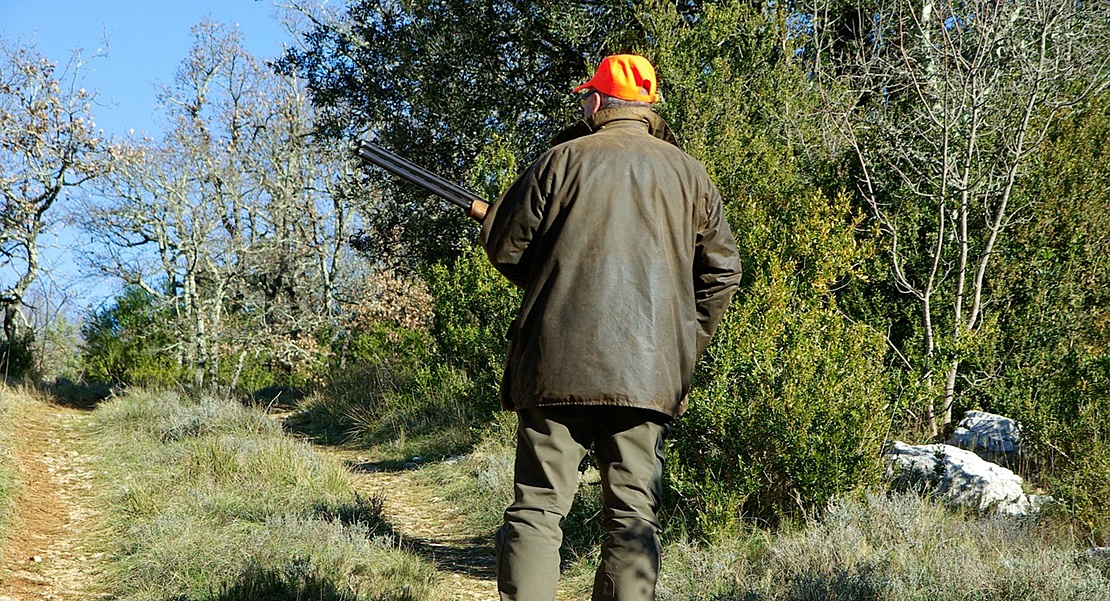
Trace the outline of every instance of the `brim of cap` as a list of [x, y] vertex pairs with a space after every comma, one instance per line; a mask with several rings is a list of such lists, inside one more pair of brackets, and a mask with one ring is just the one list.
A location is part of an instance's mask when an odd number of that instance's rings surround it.
[[591, 87], [593, 80], [591, 80], [579, 85], [572, 90], [572, 93], [577, 93], [582, 90]]

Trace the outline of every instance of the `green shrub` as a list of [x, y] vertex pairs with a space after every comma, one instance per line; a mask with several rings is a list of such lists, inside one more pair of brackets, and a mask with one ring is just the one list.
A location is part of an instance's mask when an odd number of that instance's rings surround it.
[[1016, 419], [1022, 424], [1024, 450], [1019, 470], [1037, 485], [1044, 487], [1057, 499], [1089, 537], [1093, 544], [1110, 545], [1110, 506], [1105, 502], [1110, 496], [1110, 356], [1075, 357], [1077, 353], [1064, 351], [1059, 359], [1039, 365], [1018, 365], [1008, 371], [1006, 382], [1014, 388], [1002, 391], [992, 399], [992, 408]]
[[490, 413], [472, 400], [474, 386], [464, 372], [439, 360], [435, 342], [429, 332], [376, 323], [373, 327], [354, 332], [338, 343], [325, 382], [298, 404], [296, 413], [285, 422], [288, 428], [328, 444], [354, 444], [364, 447], [373, 447], [392, 455], [420, 455], [433, 459], [461, 452], [475, 442], [474, 434]]
[[[885, 424], [881, 342], [832, 313], [783, 304], [777, 307], [754, 301], [740, 306], [722, 326], [721, 338], [705, 368], [708, 380], [691, 395], [691, 409], [681, 420], [669, 445], [670, 485], [677, 498], [672, 503], [688, 517], [698, 517], [697, 523], [704, 532], [732, 523], [744, 515], [772, 520], [783, 514], [822, 504], [833, 496], [875, 479]], [[763, 291], [758, 285], [753, 291], [753, 297]], [[702, 512], [699, 517], [688, 513], [691, 509]]]
[[5, 337], [0, 342], [0, 377], [22, 380], [31, 374], [35, 366], [34, 347], [34, 333], [28, 329], [10, 339]]
[[1019, 201], [1034, 208], [1002, 241], [998, 255], [998, 276], [993, 284], [1006, 306], [1000, 318], [999, 352], [983, 361], [982, 371], [991, 373], [972, 400], [980, 407], [1018, 420], [1022, 425], [1026, 457], [1019, 464], [1023, 475], [1062, 501], [1094, 542], [1110, 544], [1110, 444], [1110, 320], [1106, 319], [1110, 301], [1110, 189], [1104, 184], [1110, 174], [1110, 146], [1104, 142], [1110, 133], [1110, 94], [1100, 93], [1083, 104], [1058, 115], [1041, 150], [1033, 157], [1017, 191]]
[[426, 436], [447, 443], [460, 436], [465, 440], [465, 446], [447, 445], [439, 449], [426, 449], [422, 454], [437, 458], [463, 451], [474, 441], [467, 432], [472, 428], [476, 428], [488, 415], [472, 403], [473, 385], [462, 371], [448, 366], [428, 366], [417, 371], [407, 385], [382, 396], [381, 402], [375, 407], [360, 407], [352, 416], [356, 422], [371, 439], [399, 441], [411, 436]]
[[846, 197], [828, 198], [818, 193], [791, 199], [786, 207], [752, 200], [735, 206], [732, 221], [748, 276], [698, 370], [688, 412], [678, 422], [668, 449], [671, 500], [668, 504], [687, 526], [704, 533], [737, 524], [742, 515], [773, 520], [783, 515], [824, 504], [835, 495], [873, 480], [878, 474], [880, 449], [888, 422], [883, 336], [839, 313], [831, 289], [852, 276], [853, 265], [868, 251], [854, 239], [855, 224]]
[[505, 360], [506, 344], [505, 336], [511, 321], [516, 317], [521, 300], [520, 292], [492, 267], [480, 246], [470, 244], [452, 264], [436, 264], [428, 269], [426, 276], [433, 299], [435, 314], [433, 332], [442, 362], [463, 370], [473, 385], [470, 401], [488, 412], [499, 407], [499, 389]]
[[167, 354], [171, 338], [166, 326], [169, 314], [155, 306], [155, 297], [137, 285], [125, 289], [109, 306], [92, 312], [81, 330], [83, 341], [80, 354], [80, 363], [85, 379], [113, 384], [135, 384], [172, 385], [186, 377], [185, 371]]
[[519, 305], [519, 292], [492, 268], [480, 247], [471, 245], [452, 263], [434, 265], [424, 271], [435, 312], [431, 332], [378, 323], [339, 340], [325, 386], [318, 395], [310, 397], [289, 422], [291, 428], [327, 442], [350, 442], [373, 447], [393, 455], [420, 455], [433, 459], [459, 453], [471, 447], [499, 405], [498, 398], [505, 353], [505, 332]]

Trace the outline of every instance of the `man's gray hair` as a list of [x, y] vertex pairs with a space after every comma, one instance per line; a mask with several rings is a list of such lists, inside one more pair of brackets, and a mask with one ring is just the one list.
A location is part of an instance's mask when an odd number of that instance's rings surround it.
[[626, 100], [610, 96], [598, 91], [597, 93], [602, 100], [600, 108], [601, 110], [606, 109], [628, 107], [633, 107], [650, 108], [652, 103], [647, 102]]

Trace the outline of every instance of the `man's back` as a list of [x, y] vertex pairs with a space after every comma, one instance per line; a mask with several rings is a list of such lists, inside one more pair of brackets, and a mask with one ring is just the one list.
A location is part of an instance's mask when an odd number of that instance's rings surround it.
[[509, 400], [513, 407], [592, 404], [642, 407], [674, 415], [686, 393], [699, 346], [698, 272], [707, 252], [725, 262], [734, 257], [732, 237], [720, 215], [720, 198], [701, 165], [672, 144], [659, 138], [666, 126], [649, 108], [621, 108], [601, 111], [590, 119], [592, 133], [557, 145], [540, 158], [503, 197], [485, 224], [485, 243], [493, 264], [527, 289], [520, 316], [511, 335]]

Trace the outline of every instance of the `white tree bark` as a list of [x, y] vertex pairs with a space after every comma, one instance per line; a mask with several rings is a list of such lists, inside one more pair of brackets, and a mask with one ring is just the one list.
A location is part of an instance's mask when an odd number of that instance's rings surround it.
[[[351, 217], [337, 188], [345, 169], [346, 152], [318, 145], [312, 138], [312, 108], [299, 82], [274, 75], [241, 48], [234, 32], [208, 22], [195, 28], [196, 42], [174, 86], [163, 90], [162, 97], [174, 126], [163, 140], [133, 140], [119, 147], [122, 168], [102, 192], [111, 201], [90, 209], [89, 227], [114, 245], [102, 258], [104, 271], [153, 292], [179, 315], [173, 326], [181, 354], [196, 386], [240, 381], [243, 358], [263, 355], [288, 368], [315, 353], [313, 334], [325, 324], [334, 308], [336, 281], [344, 276], [341, 255]], [[220, 374], [223, 358], [231, 357], [234, 373]]]
[[30, 46], [13, 44], [0, 37], [0, 195], [0, 310], [3, 314], [3, 332], [6, 340], [13, 340], [28, 324], [22, 313], [23, 298], [29, 287], [40, 275], [39, 237], [51, 224], [49, 217], [55, 204], [65, 198], [68, 191], [103, 173], [109, 165], [100, 156], [101, 140], [97, 137], [91, 111], [94, 95], [79, 86], [84, 62], [76, 54], [61, 70]]
[[[817, 61], [817, 81], [829, 87], [823, 112], [833, 116], [834, 133], [849, 142], [861, 167], [860, 191], [887, 238], [893, 282], [920, 305], [922, 341], [919, 372], [929, 382], [938, 368], [946, 374], [935, 397], [924, 399], [923, 415], [933, 435], [952, 420], [952, 408], [960, 392], [961, 368], [971, 356], [987, 311], [992, 258], [1000, 241], [1010, 234], [1014, 190], [1023, 170], [1059, 112], [1107, 86], [1109, 10], [1105, 4], [1059, 3], [1048, 0], [988, 0], [957, 5], [926, 2], [917, 10], [909, 0], [890, 0], [873, 7], [873, 26], [865, 37], [869, 44], [834, 68], [828, 61]], [[837, 105], [832, 87], [855, 89], [849, 106]], [[815, 27], [817, 46], [825, 44], [820, 27]]]

